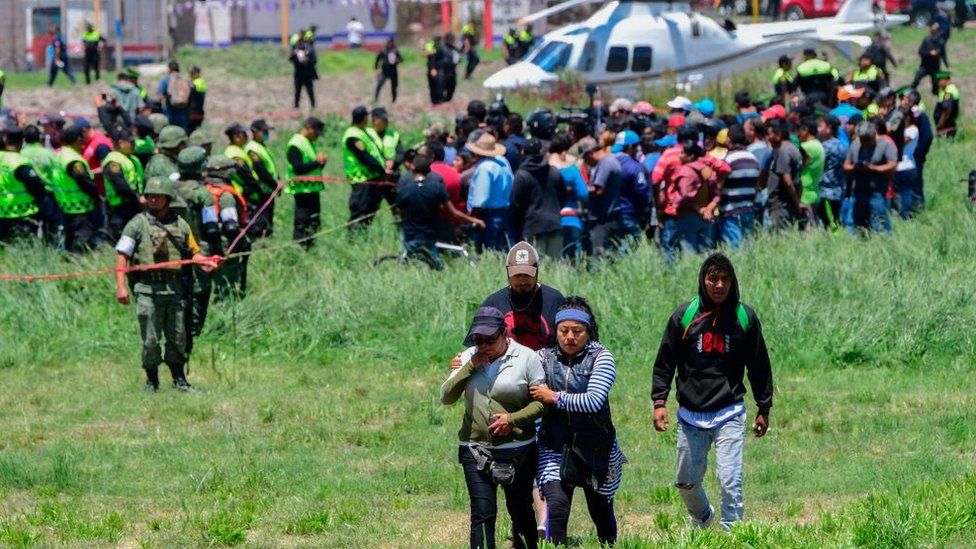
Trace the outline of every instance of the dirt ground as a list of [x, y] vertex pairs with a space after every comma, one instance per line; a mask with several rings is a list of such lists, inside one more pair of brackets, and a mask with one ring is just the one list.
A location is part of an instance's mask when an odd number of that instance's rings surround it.
[[[303, 95], [300, 110], [293, 109], [293, 79], [276, 77], [249, 79], [218, 73], [207, 73], [208, 88], [206, 108], [207, 118], [218, 128], [232, 121], [246, 122], [261, 117], [278, 120], [299, 119], [313, 112], [308, 106], [307, 96]], [[500, 62], [479, 64], [472, 81], [463, 81], [463, 64], [453, 102], [434, 107], [430, 106], [423, 66], [412, 66], [401, 69], [398, 101], [391, 106], [389, 82], [385, 85], [377, 104], [386, 107], [398, 125], [404, 127], [432, 117], [453, 122], [456, 112], [462, 110], [468, 101], [475, 99], [489, 100], [492, 96], [480, 85], [482, 80], [502, 66]], [[87, 87], [81, 84], [74, 88], [58, 88], [8, 89], [4, 96], [4, 104], [33, 116], [38, 113], [59, 110], [71, 115], [95, 116], [94, 97], [108, 89], [105, 81]], [[314, 112], [320, 115], [331, 113], [348, 114], [356, 105], [371, 105], [376, 79], [372, 69], [363, 71], [324, 75], [315, 84], [317, 107]], [[144, 80], [153, 94], [158, 78]], [[323, 55], [342, 55], [337, 52], [327, 52]]]

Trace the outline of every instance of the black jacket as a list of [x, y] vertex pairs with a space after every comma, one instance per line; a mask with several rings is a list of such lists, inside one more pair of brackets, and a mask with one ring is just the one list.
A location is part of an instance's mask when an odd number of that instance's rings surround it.
[[566, 189], [558, 169], [549, 165], [544, 156], [526, 157], [515, 174], [511, 195], [510, 212], [516, 234], [519, 238], [561, 231], [560, 211], [565, 200]]
[[689, 304], [682, 304], [669, 318], [654, 366], [651, 396], [654, 401], [666, 401], [677, 371], [677, 399], [680, 406], [695, 412], [716, 411], [743, 400], [746, 392], [743, 379], [747, 370], [752, 392], [760, 414], [767, 414], [772, 405], [773, 385], [770, 363], [759, 320], [754, 311], [747, 306], [748, 329], [743, 331], [736, 314], [739, 302], [739, 290], [737, 280], [732, 270], [732, 287], [728, 299], [717, 307], [707, 297], [704, 285], [704, 275], [711, 262], [706, 260], [699, 275], [699, 309], [687, 331], [682, 327], [682, 318]]

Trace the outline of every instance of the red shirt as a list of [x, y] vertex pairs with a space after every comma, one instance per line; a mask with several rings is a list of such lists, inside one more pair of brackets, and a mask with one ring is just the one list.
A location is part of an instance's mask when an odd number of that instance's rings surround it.
[[667, 188], [666, 204], [664, 210], [665, 214], [673, 216], [693, 212], [697, 213], [698, 209], [704, 206], [718, 194], [718, 187], [714, 169], [702, 158], [693, 162], [681, 166], [676, 172], [671, 183]]
[[651, 179], [654, 186], [661, 187], [663, 182], [665, 189], [675, 172], [681, 165], [681, 155], [683, 150], [683, 146], [679, 144], [671, 147], [663, 151], [659, 160], [655, 166], [651, 174]]
[[441, 177], [444, 182], [451, 204], [458, 210], [462, 212], [466, 212], [466, 201], [464, 196], [462, 196], [461, 176], [452, 166], [444, 162], [435, 162], [430, 165], [431, 172], [435, 173]]

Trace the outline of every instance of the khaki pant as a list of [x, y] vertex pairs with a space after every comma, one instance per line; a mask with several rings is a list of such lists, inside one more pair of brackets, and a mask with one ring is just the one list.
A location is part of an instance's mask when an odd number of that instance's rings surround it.
[[156, 369], [164, 360], [160, 346], [160, 335], [165, 336], [165, 362], [170, 366], [182, 366], [186, 363], [184, 313], [180, 295], [136, 294], [136, 311], [140, 326], [143, 344], [142, 353], [142, 365], [144, 369]]

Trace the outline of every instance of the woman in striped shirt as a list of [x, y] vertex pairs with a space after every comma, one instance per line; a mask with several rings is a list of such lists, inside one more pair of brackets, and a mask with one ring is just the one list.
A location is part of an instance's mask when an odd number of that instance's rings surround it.
[[598, 329], [595, 317], [586, 300], [580, 297], [569, 297], [557, 310], [555, 322], [558, 346], [538, 351], [548, 382], [545, 386], [529, 387], [532, 398], [548, 406], [539, 431], [539, 456], [537, 480], [548, 509], [546, 539], [557, 545], [566, 543], [573, 490], [578, 486], [584, 490], [589, 513], [595, 524], [600, 543], [610, 545], [616, 541], [617, 527], [613, 509], [613, 497], [620, 483], [622, 468], [627, 459], [619, 448], [610, 412], [608, 396], [616, 376], [613, 356], [598, 340]]

